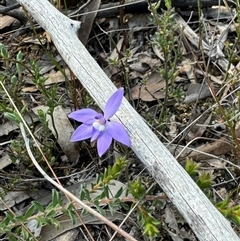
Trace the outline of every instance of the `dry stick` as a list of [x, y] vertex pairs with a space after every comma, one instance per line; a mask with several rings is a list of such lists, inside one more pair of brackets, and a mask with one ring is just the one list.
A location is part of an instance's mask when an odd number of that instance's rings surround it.
[[26, 135], [24, 127], [22, 123], [20, 123], [20, 127], [21, 133], [25, 143], [28, 154], [33, 163], [38, 170], [43, 176], [44, 178], [52, 184], [69, 197], [69, 198], [77, 203], [90, 213], [96, 217], [97, 217], [123, 236], [128, 240], [133, 241], [137, 241], [137, 240], [130, 236], [128, 233], [121, 229], [116, 225], [103, 216], [93, 209], [87, 205], [62, 186], [60, 185], [49, 176], [48, 176], [38, 163], [32, 153], [31, 149], [29, 145], [29, 140]]
[[[197, 236], [200, 241], [217, 241], [221, 240], [234, 241], [239, 241], [238, 237], [227, 220], [218, 211], [176, 160], [147, 125], [142, 118], [128, 102], [124, 97], [122, 104], [116, 114], [112, 119], [122, 123], [126, 128], [131, 139], [132, 145], [132, 149], [144, 164], [155, 179], [178, 209]], [[25, 7], [32, 16], [49, 34], [60, 54], [65, 61], [79, 80], [99, 106], [103, 109], [108, 99], [116, 89], [116, 88], [110, 80], [78, 39], [77, 34], [79, 30], [79, 22], [70, 19], [62, 14], [56, 9], [46, 0], [16, 0]]]

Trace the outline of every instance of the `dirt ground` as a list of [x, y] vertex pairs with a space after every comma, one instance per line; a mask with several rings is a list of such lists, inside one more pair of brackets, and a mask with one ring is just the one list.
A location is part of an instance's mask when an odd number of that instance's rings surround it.
[[[124, 86], [126, 98], [182, 166], [186, 168], [187, 160], [191, 159], [195, 165], [197, 175], [192, 176], [213, 203], [229, 199], [229, 206], [237, 207], [239, 200], [239, 140], [240, 136], [239, 121], [239, 40], [237, 7], [216, 6], [188, 7], [177, 6], [172, 12], [171, 22], [166, 16], [168, 11], [163, 6], [158, 9], [159, 21], [155, 21], [146, 4], [139, 3], [133, 6], [127, 1], [122, 0], [110, 1], [72, 1], [63, 4], [53, 3], [59, 10], [73, 19], [82, 23], [79, 38], [107, 75], [117, 87]], [[32, 19], [28, 19], [22, 9], [17, 6], [14, 10], [7, 9], [0, 16], [0, 43], [4, 45], [9, 55], [9, 61], [0, 56], [0, 71], [1, 79], [40, 143], [55, 173], [63, 185], [79, 196], [81, 183], [91, 186], [92, 181], [110, 165], [114, 164], [116, 156], [128, 154], [128, 168], [115, 183], [116, 190], [121, 187], [127, 188], [128, 181], [140, 179], [146, 190], [150, 190], [140, 202], [159, 221], [158, 236], [152, 240], [181, 241], [194, 241], [198, 239], [181, 215], [133, 152], [115, 142], [103, 157], [98, 157], [95, 145], [87, 141], [69, 145], [70, 134], [80, 125], [68, 119], [67, 115], [72, 111], [86, 107], [99, 109], [58, 53], [48, 33]], [[6, 217], [6, 211], [12, 209], [16, 215], [25, 213], [32, 201], [39, 201], [45, 208], [51, 200], [53, 186], [47, 182], [33, 165], [27, 154], [18, 125], [11, 121], [12, 105], [4, 91], [0, 87], [0, 183], [2, 202], [0, 200], [0, 221]], [[87, 215], [83, 218], [86, 228], [79, 222], [73, 225], [71, 219], [61, 223], [60, 229], [56, 230], [53, 224], [39, 230], [42, 240], [68, 241], [87, 240], [110, 240], [113, 230], [91, 215]], [[144, 235], [136, 213], [134, 210], [121, 227], [137, 240], [151, 240]], [[113, 216], [105, 206], [106, 216], [118, 226], [128, 213], [120, 204]], [[52, 116], [56, 119], [55, 127], [48, 116], [45, 127], [39, 116], [39, 110], [43, 117], [50, 105], [56, 105]], [[50, 171], [38, 152], [35, 145], [31, 143], [36, 158], [49, 175]], [[230, 218], [233, 229], [239, 234], [239, 221]], [[135, 203], [127, 194], [123, 198], [129, 198], [125, 203], [131, 209]], [[15, 3], [6, 0], [0, 2], [3, 9]], [[38, 81], [43, 80], [42, 85], [33, 80], [33, 74], [39, 73]], [[118, 233], [113, 240], [126, 240]], [[164, 28], [166, 21], [170, 21], [168, 32]], [[33, 60], [40, 71], [33, 71]], [[1, 233], [2, 240], [8, 240], [6, 233]], [[64, 119], [64, 127], [58, 123], [57, 119]], [[22, 69], [18, 70], [18, 61], [22, 63]], [[161, 35], [161, 31], [166, 31], [165, 38]], [[118, 4], [126, 7], [117, 8]], [[17, 82], [12, 76], [17, 76]], [[18, 54], [20, 50], [23, 57]]]

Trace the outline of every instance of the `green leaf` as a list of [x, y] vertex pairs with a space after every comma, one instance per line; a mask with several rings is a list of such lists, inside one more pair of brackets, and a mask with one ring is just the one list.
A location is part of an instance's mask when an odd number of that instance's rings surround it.
[[41, 227], [45, 224], [44, 223], [41, 217], [37, 217], [36, 219], [37, 223], [37, 228]]
[[17, 61], [21, 62], [23, 58], [23, 53], [20, 51], [19, 51], [16, 58]]
[[17, 85], [18, 79], [14, 74], [11, 78], [11, 82], [13, 85]]
[[21, 73], [23, 69], [22, 64], [20, 64], [22, 62], [23, 56], [22, 52], [20, 51], [19, 51], [16, 58], [17, 61], [20, 62], [20, 63], [16, 63], [16, 66], [18, 74], [22, 74]]
[[88, 214], [88, 211], [86, 209], [82, 209], [81, 215], [83, 216]]
[[199, 164], [195, 163], [192, 159], [188, 158], [186, 160], [185, 169], [188, 174], [192, 177], [196, 176], [198, 174], [198, 170]]
[[56, 219], [54, 218], [50, 218], [50, 222], [55, 225], [55, 228], [58, 229], [60, 228], [60, 222]]
[[16, 123], [20, 123], [21, 120], [19, 116], [18, 115], [17, 116], [15, 112], [9, 113], [11, 112], [5, 112], [4, 115], [4, 117], [11, 121]]
[[113, 215], [115, 215], [113, 214], [117, 211], [114, 209], [114, 206], [112, 202], [109, 202], [108, 204], [109, 210], [112, 216]]
[[122, 194], [123, 192], [123, 188], [121, 187], [117, 192], [115, 195], [115, 198], [119, 198]]
[[16, 216], [15, 219], [16, 221], [25, 222], [28, 220], [22, 215], [18, 215], [20, 216]]
[[58, 193], [54, 188], [52, 191], [52, 207], [54, 208], [60, 205], [61, 205], [61, 199], [59, 191]]
[[129, 211], [129, 207], [126, 203], [122, 202], [120, 203], [123, 209], [127, 211]]
[[74, 225], [76, 222], [76, 215], [74, 211], [72, 210], [67, 209], [67, 212], [73, 223]]
[[94, 183], [99, 183], [101, 178], [101, 174], [100, 176], [97, 172], [96, 177], [96, 182]]
[[35, 213], [36, 207], [33, 205], [31, 205], [26, 212], [24, 216], [26, 219], [33, 215], [34, 211]]
[[171, 1], [172, 0], [165, 0], [165, 5], [168, 10], [172, 9], [171, 8], [171, 4], [172, 6]]
[[46, 214], [46, 217], [51, 218], [56, 216], [56, 211], [54, 209], [50, 211]]
[[103, 189], [103, 193], [105, 196], [105, 197], [109, 199], [110, 197], [109, 193], [110, 193], [108, 185], [104, 185]]
[[91, 199], [93, 198], [91, 198], [89, 190], [85, 189], [84, 192], [85, 190], [85, 196], [87, 200], [87, 201], [91, 202]]
[[217, 208], [224, 208], [230, 203], [230, 199], [228, 198], [224, 199], [223, 201], [219, 202], [215, 205]]
[[95, 206], [98, 211], [101, 215], [106, 216], [106, 213], [104, 209], [97, 205], [98, 206]]
[[142, 184], [140, 180], [136, 180], [129, 183], [129, 191], [133, 196], [134, 198], [138, 200], [144, 196], [146, 191], [145, 187]]
[[10, 221], [15, 222], [14, 219], [15, 221], [15, 217], [13, 213], [9, 211], [8, 210], [5, 214], [7, 218], [8, 217]]
[[26, 229], [22, 228], [21, 231], [22, 237], [23, 235], [24, 240], [29, 240], [30, 236], [30, 234]]
[[82, 202], [85, 198], [85, 193], [82, 189], [80, 192], [80, 200], [82, 200]]
[[206, 172], [202, 172], [199, 177], [199, 178], [196, 183], [197, 183], [198, 186], [202, 189], [206, 188], [210, 188], [212, 183], [212, 181], [211, 174]]
[[143, 234], [148, 236], [150, 237], [154, 237], [158, 235], [159, 231], [159, 230], [156, 226], [151, 223], [147, 223], [144, 229], [144, 230]]
[[6, 47], [2, 44], [0, 42], [0, 52], [3, 58], [8, 59], [9, 57], [8, 51], [7, 51]]
[[118, 198], [114, 200], [113, 203], [114, 207], [119, 207], [121, 202], [120, 199], [119, 200]]
[[9, 222], [11, 221], [9, 217], [5, 217], [1, 223], [0, 222], [0, 227], [3, 227], [8, 226]]
[[45, 210], [43, 206], [38, 202], [37, 201], [33, 201], [32, 203], [36, 208], [39, 212], [44, 212]]
[[8, 236], [8, 240], [11, 241], [17, 241], [17, 240], [13, 234], [9, 234]]

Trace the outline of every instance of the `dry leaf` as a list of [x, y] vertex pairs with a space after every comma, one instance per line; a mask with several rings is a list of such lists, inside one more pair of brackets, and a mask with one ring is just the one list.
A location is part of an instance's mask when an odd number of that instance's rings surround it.
[[179, 70], [179, 71], [181, 74], [185, 73], [190, 81], [192, 82], [190, 83], [196, 83], [196, 79], [194, 71], [195, 71], [194, 64], [193, 62], [188, 59], [186, 59], [182, 61], [181, 66]]
[[209, 89], [209, 86], [204, 84], [205, 85], [198, 84], [200, 83], [194, 83], [196, 84], [191, 83], [186, 93], [186, 96], [183, 102], [184, 103], [190, 103], [196, 101], [198, 99], [203, 99], [208, 97], [211, 96], [211, 93]]
[[195, 68], [194, 72], [203, 76], [203, 77], [208, 76], [209, 79], [215, 83], [220, 84], [218, 85], [223, 85], [223, 79], [222, 81], [223, 77], [221, 76], [214, 76], [209, 73], [207, 73], [203, 71], [196, 68]]
[[49, 44], [50, 43], [52, 42], [51, 37], [48, 33], [48, 32], [45, 31], [43, 34], [44, 38], [45, 36]]
[[[7, 135], [12, 131], [17, 130], [15, 129], [19, 129], [19, 126], [14, 123], [15, 122], [8, 121], [4, 123], [5, 124], [0, 125], [0, 136]], [[32, 125], [32, 119], [34, 122], [38, 120], [38, 118], [32, 113], [30, 113], [31, 117], [30, 119], [29, 115], [27, 115], [24, 116], [24, 120], [29, 124], [31, 123]]]
[[[97, 10], [98, 10], [100, 6], [101, 0], [93, 0], [95, 1], [91, 1], [84, 9], [84, 12], [89, 14], [84, 14], [81, 20], [81, 28], [79, 29], [78, 36], [81, 41], [84, 44], [82, 45], [86, 45], [91, 31], [94, 20], [97, 14]], [[79, 25], [80, 27], [80, 22]]]
[[[65, 76], [59, 71], [52, 70], [49, 74], [45, 74], [44, 77], [48, 78], [47, 79], [44, 84], [44, 85], [48, 85], [58, 83], [65, 82], [66, 80]], [[67, 77], [70, 78], [70, 70], [68, 69], [66, 69], [64, 70]]]
[[148, 13], [144, 13], [140, 14], [136, 14], [132, 15], [129, 17], [127, 22], [129, 30], [135, 32], [147, 27], [147, 26], [151, 26], [152, 24], [151, 18], [150, 18]]
[[32, 37], [25, 37], [22, 41], [22, 43], [31, 43], [39, 45], [43, 45], [42, 44], [44, 45], [46, 43], [46, 39], [45, 38], [41, 38], [41, 43], [38, 38]]
[[31, 220], [26, 224], [27, 228], [31, 231], [32, 235], [33, 233], [35, 237], [39, 237], [41, 233], [41, 228], [42, 230], [41, 224], [39, 227], [38, 222], [36, 219], [33, 219]]
[[234, 15], [234, 10], [224, 6], [214, 6], [211, 8], [206, 8], [205, 11], [206, 16], [211, 17], [211, 18], [216, 19], [217, 24], [219, 24], [219, 19], [224, 19], [225, 21], [228, 20], [230, 21]]
[[138, 84], [134, 87], [131, 89], [132, 95], [132, 97], [134, 100], [139, 98], [143, 100], [144, 101], [153, 101], [157, 99], [162, 99], [166, 96], [165, 95], [163, 88], [166, 86], [165, 82], [157, 72], [153, 72], [148, 78], [146, 82], [146, 84]]
[[[3, 211], [7, 210], [7, 208], [12, 207], [19, 203], [20, 203], [25, 200], [29, 198], [29, 194], [28, 196], [24, 191], [8, 191], [8, 192], [3, 198], [4, 202], [8, 207], [6, 207], [3, 203], [3, 202], [0, 202], [0, 210]], [[1, 192], [4, 192], [2, 191], [4, 190], [0, 189]]]
[[[53, 115], [54, 122], [56, 130], [57, 130], [57, 134], [55, 133], [55, 129], [54, 129], [51, 117], [47, 114], [48, 128], [50, 129], [57, 139], [57, 140], [63, 151], [68, 158], [71, 163], [75, 163], [78, 159], [79, 153], [79, 151], [77, 143], [74, 143], [70, 142], [70, 139], [72, 134], [74, 130], [67, 116], [66, 112], [61, 106], [57, 106], [54, 110]], [[32, 109], [37, 115], [37, 110], [40, 109], [46, 114], [49, 108], [50, 107], [44, 106], [39, 106]]]
[[124, 39], [123, 37], [121, 38], [120, 38], [116, 46], [109, 57], [110, 60], [118, 60], [119, 54], [117, 53], [120, 53]]
[[37, 92], [38, 90], [36, 86], [29, 86], [31, 87], [26, 87], [22, 88], [22, 92], [26, 93], [27, 92], [34, 93], [32, 92]]
[[5, 28], [13, 28], [18, 27], [20, 26], [20, 22], [16, 19], [10, 16], [6, 15], [2, 16], [0, 16], [0, 30], [3, 30]]
[[[211, 120], [212, 116], [212, 113], [208, 114], [201, 115], [197, 122], [195, 124], [188, 133], [186, 137], [186, 140], [190, 141], [198, 137], [201, 137], [204, 133]], [[193, 120], [194, 118], [195, 114], [192, 118]]]
[[174, 212], [170, 207], [166, 206], [165, 213], [165, 221], [168, 225], [168, 227], [172, 230], [174, 230], [178, 235], [179, 231], [179, 230], [176, 219]]
[[1, 170], [11, 164], [12, 164], [12, 160], [10, 159], [9, 155], [5, 153], [0, 159], [0, 170]]
[[169, 124], [167, 124], [167, 126], [169, 130], [168, 132], [165, 132], [166, 136], [169, 137], [170, 140], [174, 139], [178, 133], [177, 123], [176, 122], [176, 116], [174, 115], [172, 115], [169, 120]]
[[[203, 145], [196, 148], [194, 149], [197, 151], [193, 151], [186, 157], [196, 160], [205, 160], [213, 157], [211, 156], [206, 155], [209, 154], [216, 156], [220, 156], [226, 154], [230, 154], [233, 148], [233, 146], [227, 139], [222, 137], [220, 139], [210, 143], [207, 143]], [[204, 154], [205, 153], [207, 154]]]
[[51, 241], [76, 241], [76, 239], [80, 231], [80, 229], [79, 228], [76, 228], [72, 229], [64, 233], [59, 236], [58, 236], [54, 239]]

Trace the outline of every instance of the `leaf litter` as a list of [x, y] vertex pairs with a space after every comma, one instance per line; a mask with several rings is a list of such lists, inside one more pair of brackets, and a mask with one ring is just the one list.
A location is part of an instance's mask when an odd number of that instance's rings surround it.
[[[231, 178], [225, 168], [227, 164], [221, 160], [227, 160], [238, 165], [239, 151], [226, 132], [226, 123], [222, 123], [220, 113], [211, 113], [206, 117], [198, 119], [214, 102], [206, 78], [208, 78], [214, 86], [214, 90], [217, 94], [224, 90], [227, 94], [231, 93], [230, 98], [226, 99], [226, 103], [237, 111], [237, 97], [230, 82], [225, 84], [224, 74], [228, 71], [233, 77], [239, 64], [237, 59], [235, 65], [227, 61], [226, 42], [231, 41], [231, 35], [237, 30], [232, 22], [232, 15], [234, 11], [230, 13], [228, 9], [223, 7], [214, 7], [205, 9], [203, 21], [208, 26], [202, 44], [205, 57], [213, 60], [210, 68], [206, 69], [200, 64], [202, 60], [198, 52], [200, 39], [193, 24], [185, 19], [177, 13], [174, 18], [180, 27], [180, 32], [188, 43], [182, 43], [181, 49], [184, 59], [177, 64], [178, 74], [172, 84], [175, 89], [179, 88], [181, 92], [180, 102], [171, 95], [168, 108], [170, 113], [166, 121], [164, 131], [158, 129], [158, 112], [165, 97], [166, 83], [158, 70], [163, 64], [165, 60], [161, 50], [151, 43], [153, 34], [156, 30], [152, 23], [150, 13], [134, 13], [125, 16], [125, 26], [128, 31], [128, 44], [131, 57], [126, 57], [123, 50], [127, 47], [123, 35], [119, 33], [120, 26], [119, 17], [105, 18], [96, 18], [96, 14], [89, 16], [90, 20], [83, 25], [82, 37], [80, 36], [90, 53], [102, 64], [107, 75], [119, 86], [123, 85], [124, 67], [129, 73], [129, 90], [126, 96], [136, 107], [137, 111], [145, 118], [149, 117], [149, 113], [153, 113], [152, 128], [166, 143], [173, 154], [182, 153], [178, 158], [179, 162], [185, 161], [186, 157], [191, 158], [201, 164], [201, 168], [211, 168], [214, 177], [220, 177], [226, 181], [239, 177], [236, 172], [230, 170]], [[61, 150], [61, 155], [65, 155], [69, 162], [79, 164], [65, 169], [72, 174], [77, 174], [82, 167], [86, 172], [79, 175], [87, 182], [87, 163], [95, 166], [95, 153], [92, 147], [86, 143], [82, 146], [77, 146], [69, 142], [70, 136], [74, 129], [67, 117], [71, 110], [69, 109], [70, 103], [65, 105], [56, 107], [53, 113], [58, 137], [56, 135], [51, 118], [47, 117], [49, 130], [51, 131]], [[29, 32], [24, 37], [18, 36], [18, 43], [13, 44], [6, 41], [5, 36], [9, 36], [9, 32], [1, 39], [16, 52], [17, 48], [22, 50], [28, 58], [36, 59], [41, 71], [47, 77], [46, 88], [57, 83], [61, 95], [65, 96], [66, 79], [55, 67], [49, 59], [45, 59], [38, 40]], [[180, 222], [181, 218], [176, 210], [171, 206], [163, 205], [163, 210], [159, 213], [164, 215], [165, 231], [165, 240], [183, 240], [187, 238], [191, 240], [197, 240], [193, 233]], [[33, 103], [29, 100], [29, 109], [36, 114], [38, 108], [47, 113], [48, 107], [42, 105], [40, 95], [35, 85], [31, 81], [27, 82], [21, 92], [39, 100]], [[27, 199], [40, 201], [40, 197], [29, 196], [26, 192], [19, 192], [14, 191], [7, 194], [4, 199], [11, 208], [20, 203], [24, 206]], [[7, 139], [11, 141], [11, 134], [18, 132], [18, 126], [7, 120], [0, 126], [0, 136], [2, 144]], [[63, 67], [67, 77], [71, 78], [70, 71], [66, 68], [47, 35], [44, 32], [41, 36], [44, 45], [48, 46], [53, 53], [57, 62]], [[47, 231], [43, 231], [47, 239], [54, 238], [66, 231], [82, 225], [78, 222], [74, 227], [66, 220], [66, 227], [59, 231], [50, 226]], [[0, 31], [5, 33], [6, 29], [18, 27], [19, 22], [14, 18], [5, 18], [1, 17]], [[0, 157], [1, 163], [1, 170], [11, 171], [13, 164], [5, 149]], [[230, 188], [234, 189], [238, 182], [222, 188], [213, 188], [220, 196], [226, 197]], [[111, 37], [117, 41], [115, 47], [110, 43], [108, 35], [104, 36], [99, 26], [107, 32], [111, 32]], [[87, 224], [101, 224], [98, 220], [88, 215], [84, 221]], [[100, 1], [94, 1], [85, 11], [96, 10], [100, 7]], [[114, 216], [107, 214], [110, 220], [116, 219], [123, 220], [123, 216], [120, 212]], [[137, 169], [131, 169], [134, 176], [141, 171]], [[220, 185], [224, 185], [224, 181], [220, 182], [215, 178], [214, 183]], [[110, 59], [118, 61], [118, 65], [111, 65]], [[121, 184], [126, 189], [125, 183], [116, 183], [116, 189]], [[81, 86], [77, 86], [78, 94], [82, 93]], [[91, 153], [90, 163], [88, 158], [86, 153]], [[233, 157], [234, 153], [238, 156], [236, 162]], [[189, 46], [195, 50], [194, 54], [190, 51]], [[119, 61], [123, 62], [126, 66], [120, 66]], [[98, 170], [89, 174], [95, 176]], [[240, 138], [238, 134], [238, 128], [236, 127], [237, 138]], [[34, 122], [38, 121], [34, 114]], [[69, 99], [65, 98], [66, 103], [69, 103]], [[58, 220], [67, 217], [63, 215]], [[40, 187], [41, 192], [46, 189]], [[132, 158], [133, 163], [137, 158]], [[1, 210], [6, 210], [2, 205]], [[158, 110], [153, 112], [148, 110]], [[76, 185], [80, 185], [79, 180]], [[86, 158], [88, 162], [84, 163]]]

